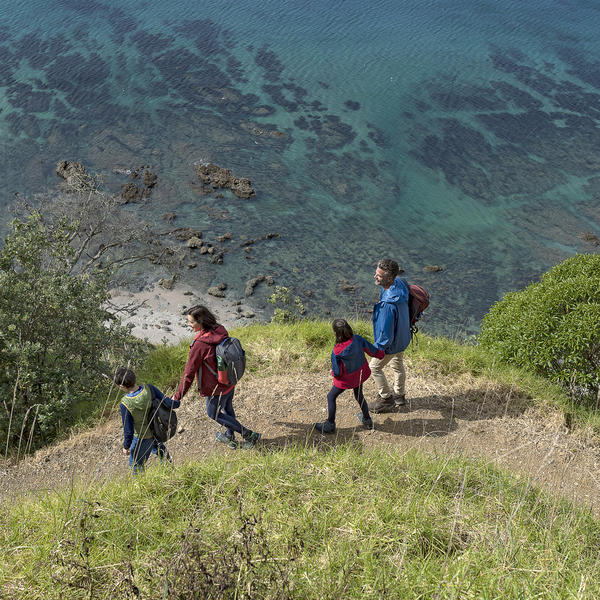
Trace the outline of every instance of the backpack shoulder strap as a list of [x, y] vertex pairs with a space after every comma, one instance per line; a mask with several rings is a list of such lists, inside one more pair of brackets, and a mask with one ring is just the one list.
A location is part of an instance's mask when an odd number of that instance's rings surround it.
[[215, 376], [217, 376], [218, 375], [216, 371], [204, 360], [203, 361], [203, 365]]

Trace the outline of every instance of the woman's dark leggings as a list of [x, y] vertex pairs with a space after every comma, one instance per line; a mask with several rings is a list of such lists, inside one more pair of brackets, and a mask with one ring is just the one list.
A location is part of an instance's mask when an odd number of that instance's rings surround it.
[[237, 419], [234, 411], [232, 402], [234, 394], [235, 387], [228, 392], [229, 393], [206, 397], [206, 407], [207, 415], [218, 423], [226, 428], [227, 436], [232, 437], [235, 432], [239, 433], [244, 437], [251, 431], [242, 426]]
[[[333, 385], [327, 396], [328, 410], [328, 421], [335, 424], [336, 408], [336, 403], [337, 397], [346, 389], [339, 388]], [[368, 406], [363, 394], [362, 384], [352, 389], [354, 396], [360, 407], [364, 418], [369, 420], [370, 416]]]

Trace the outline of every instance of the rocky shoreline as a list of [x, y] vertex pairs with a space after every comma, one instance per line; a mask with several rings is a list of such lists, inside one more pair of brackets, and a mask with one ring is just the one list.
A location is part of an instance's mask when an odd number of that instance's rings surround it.
[[123, 323], [132, 325], [132, 335], [153, 344], [167, 343], [174, 344], [192, 337], [190, 329], [186, 326], [185, 311], [196, 304], [203, 304], [209, 308], [227, 329], [248, 325], [266, 318], [264, 314], [258, 313], [252, 308], [241, 301], [223, 297], [217, 297], [207, 294], [197, 294], [193, 289], [176, 283], [172, 289], [165, 289], [156, 282], [139, 291], [132, 291], [117, 287], [111, 291], [111, 312], [120, 318]]

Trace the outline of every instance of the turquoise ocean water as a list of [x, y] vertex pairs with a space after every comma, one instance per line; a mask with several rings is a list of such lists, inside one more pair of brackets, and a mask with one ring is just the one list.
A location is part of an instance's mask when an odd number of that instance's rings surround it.
[[[362, 314], [378, 295], [371, 278], [378, 257], [396, 257], [411, 281], [423, 283], [432, 292], [432, 306], [426, 319], [427, 331], [459, 336], [474, 333], [483, 314], [504, 292], [522, 287], [558, 261], [578, 251], [595, 251], [578, 236], [599, 230], [600, 166], [600, 6], [597, 2], [542, 0], [525, 3], [511, 0], [403, 1], [323, 1], [141, 2], [22, 1], [18, 6], [2, 0], [0, 35], [0, 128], [3, 166], [0, 199], [5, 227], [15, 193], [30, 195], [56, 189], [55, 168], [58, 159], [78, 160], [102, 175], [108, 188], [117, 192], [129, 179], [113, 171], [149, 165], [159, 178], [150, 200], [126, 208], [166, 229], [165, 212], [177, 215], [170, 226], [200, 228], [207, 240], [231, 232], [221, 266], [197, 258], [197, 269], [184, 269], [180, 280], [202, 291], [220, 281], [228, 282], [232, 297], [241, 297], [246, 281], [261, 272], [294, 289], [313, 314], [343, 316]], [[209, 160], [251, 179], [257, 195], [249, 200], [200, 193], [193, 166]], [[260, 284], [252, 301], [260, 306], [269, 290]], [[249, 254], [239, 243], [257, 238]], [[443, 272], [423, 271], [428, 265], [441, 265]], [[257, 239], [275, 231], [279, 238]]]

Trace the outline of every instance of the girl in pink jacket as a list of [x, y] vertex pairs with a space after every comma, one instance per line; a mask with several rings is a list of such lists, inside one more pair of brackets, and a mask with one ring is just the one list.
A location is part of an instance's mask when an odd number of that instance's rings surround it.
[[359, 404], [361, 412], [356, 416], [366, 429], [373, 429], [373, 423], [363, 393], [363, 383], [367, 380], [371, 373], [365, 354], [381, 359], [385, 355], [383, 350], [379, 350], [372, 344], [362, 337], [354, 334], [352, 328], [345, 319], [337, 319], [333, 321], [332, 327], [337, 341], [331, 355], [333, 385], [327, 396], [328, 408], [328, 420], [314, 424], [315, 430], [324, 433], [334, 433], [336, 429], [335, 425], [336, 403], [337, 398], [345, 389], [352, 389], [355, 398]]

